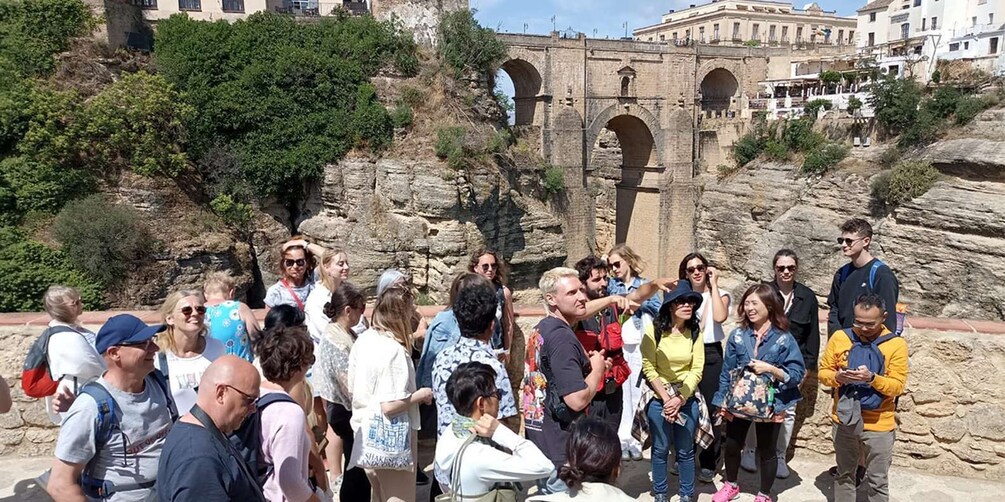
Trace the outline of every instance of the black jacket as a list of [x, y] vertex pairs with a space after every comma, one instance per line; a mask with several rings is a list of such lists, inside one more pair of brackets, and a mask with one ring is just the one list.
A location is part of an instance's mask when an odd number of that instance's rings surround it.
[[[820, 346], [819, 317], [819, 305], [815, 293], [803, 284], [796, 282], [793, 291], [794, 295], [792, 305], [787, 316], [790, 322], [789, 330], [800, 348], [806, 369], [817, 369]], [[777, 282], [771, 281], [771, 286], [778, 292]]]
[[855, 303], [860, 296], [869, 293], [874, 293], [883, 298], [888, 313], [885, 324], [891, 332], [895, 332], [897, 327], [896, 305], [899, 295], [899, 284], [890, 267], [884, 264], [876, 270], [875, 278], [871, 288], [869, 278], [874, 258], [860, 268], [854, 269], [848, 274], [844, 281], [840, 281], [840, 269], [835, 273], [830, 292], [827, 299], [829, 309], [828, 328], [828, 337], [838, 330], [852, 327], [855, 319], [854, 312]]

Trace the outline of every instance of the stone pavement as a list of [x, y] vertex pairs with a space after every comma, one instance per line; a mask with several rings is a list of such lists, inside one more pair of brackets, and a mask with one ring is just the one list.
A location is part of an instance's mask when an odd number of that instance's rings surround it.
[[[1005, 500], [1005, 483], [971, 479], [939, 476], [916, 470], [894, 467], [891, 474], [891, 501], [918, 502], [988, 502]], [[777, 500], [783, 502], [832, 501], [831, 478], [827, 471], [831, 464], [823, 456], [810, 459], [796, 458], [789, 464], [793, 474], [786, 480], [778, 480], [775, 485]], [[0, 502], [27, 501], [45, 501], [50, 500], [35, 483], [33, 478], [49, 466], [52, 461], [48, 458], [0, 457]], [[620, 484], [627, 493], [645, 502], [653, 500], [648, 492], [650, 486], [649, 475], [650, 462], [644, 461], [624, 463]], [[745, 490], [737, 502], [751, 502], [755, 496], [749, 490], [756, 486], [756, 474], [749, 474], [741, 470], [741, 486]], [[698, 502], [709, 502], [714, 491], [713, 485], [698, 484]], [[418, 500], [424, 502], [429, 489], [422, 489]], [[676, 489], [676, 477], [670, 477], [671, 491]], [[864, 493], [860, 492], [859, 501], [866, 501]], [[716, 487], [722, 482], [717, 478]]]

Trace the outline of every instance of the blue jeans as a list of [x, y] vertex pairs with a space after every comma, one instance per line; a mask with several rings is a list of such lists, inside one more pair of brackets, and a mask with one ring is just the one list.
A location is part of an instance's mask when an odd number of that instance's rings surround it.
[[647, 413], [652, 441], [652, 481], [654, 494], [667, 494], [667, 465], [671, 439], [672, 439], [679, 471], [679, 495], [689, 497], [694, 496], [695, 476], [695, 432], [697, 427], [699, 412], [697, 400], [692, 396], [682, 406], [680, 412], [686, 419], [684, 426], [669, 422], [662, 415], [662, 401], [652, 399], [647, 406]]

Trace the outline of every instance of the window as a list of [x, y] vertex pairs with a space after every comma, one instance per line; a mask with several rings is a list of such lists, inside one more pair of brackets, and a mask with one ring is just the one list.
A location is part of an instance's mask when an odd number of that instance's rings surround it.
[[998, 44], [999, 40], [998, 36], [990, 39], [989, 54], [997, 54], [998, 52]]
[[804, 27], [800, 26], [796, 28], [796, 40], [797, 42], [801, 42], [802, 40], [803, 28]]
[[854, 30], [850, 30], [849, 33], [848, 39], [848, 43], [850, 44], [854, 43], [855, 36], [854, 38], [855, 33]]
[[976, 26], [977, 21], [977, 17], [975, 16], [973, 16], [972, 19], [972, 26]]
[[927, 20], [926, 18], [922, 18], [922, 21], [921, 30], [924, 31], [927, 29]]
[[905, 23], [901, 24], [901, 38], [909, 38], [910, 27], [910, 23]]
[[769, 40], [771, 41], [775, 41], [776, 39], [776, 26], [772, 24], [769, 28]]
[[685, 32], [685, 39], [691, 40], [691, 30], [689, 29], [688, 28]]
[[673, 32], [672, 34], [672, 38], [673, 40], [677, 40], [678, 38], [678, 32]]
[[932, 17], [931, 20], [931, 29], [933, 30], [937, 30], [938, 28], [938, 17]]
[[960, 46], [960, 44], [958, 43], [951, 43], [949, 46], [949, 51], [954, 52], [959, 50]]
[[732, 39], [739, 39], [740, 37], [740, 23], [738, 22], [734, 22], [733, 27]]
[[994, 13], [989, 13], [988, 15], [989, 17], [988, 24], [993, 24], [994, 22]]
[[869, 15], [869, 22], [875, 22], [876, 20], [876, 12], [871, 12]]
[[965, 50], [969, 50], [969, 41], [965, 41], [963, 44], [964, 51]]
[[752, 39], [759, 39], [759, 24], [755, 22], [752, 26]]
[[244, 0], [222, 0], [222, 6], [224, 12], [234, 12], [243, 13], [245, 10], [244, 4]]
[[921, 5], [921, 0], [914, 0], [913, 6], [916, 7], [922, 6]]
[[721, 26], [717, 23], [713, 25], [713, 36], [716, 41], [720, 38], [720, 31], [719, 26]]
[[788, 26], [783, 26], [782, 29], [781, 34], [783, 41], [787, 42], [788, 38]]
[[924, 47], [919, 45], [914, 47], [913, 52], [916, 55], [921, 55]]
[[201, 11], [201, 0], [179, 0], [179, 9], [183, 11]]
[[704, 41], [705, 39], [705, 28], [703, 27], [699, 27], [699, 40]]
[[131, 3], [134, 6], [139, 7], [145, 9], [157, 9], [157, 0], [132, 0]]
[[875, 33], [869, 33], [868, 36], [868, 46], [874, 46], [875, 44]]
[[839, 30], [838, 32], [838, 36], [837, 40], [839, 44], [843, 43], [844, 39], [844, 30]]
[[666, 35], [663, 34], [659, 35], [659, 37], [660, 41], [664, 41], [665, 40], [665, 36]]

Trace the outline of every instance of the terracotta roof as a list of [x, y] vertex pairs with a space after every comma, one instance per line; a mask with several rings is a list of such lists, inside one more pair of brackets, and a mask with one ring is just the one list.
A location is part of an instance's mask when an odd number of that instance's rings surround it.
[[857, 12], [861, 13], [866, 11], [879, 9], [887, 7], [894, 1], [892, 0], [874, 0], [863, 7], [857, 10]]

